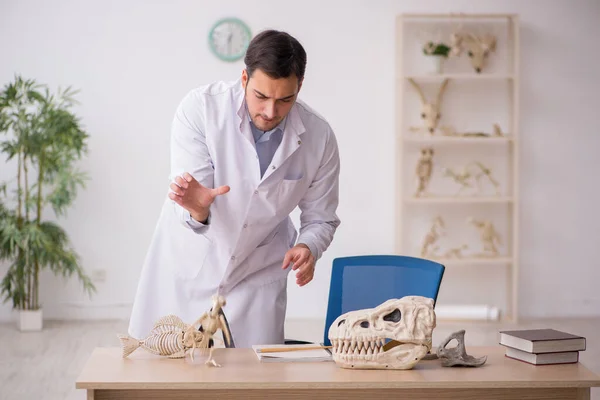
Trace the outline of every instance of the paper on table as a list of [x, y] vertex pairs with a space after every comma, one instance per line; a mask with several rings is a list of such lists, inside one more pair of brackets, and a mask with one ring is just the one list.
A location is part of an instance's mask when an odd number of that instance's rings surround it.
[[316, 344], [303, 344], [299, 345], [253, 345], [252, 347], [259, 360], [265, 362], [303, 362], [326, 361], [332, 361], [332, 355], [325, 349], [315, 349], [291, 351], [262, 353], [258, 352], [262, 348], [276, 348], [280, 347], [283, 349], [308, 347], [313, 348]]

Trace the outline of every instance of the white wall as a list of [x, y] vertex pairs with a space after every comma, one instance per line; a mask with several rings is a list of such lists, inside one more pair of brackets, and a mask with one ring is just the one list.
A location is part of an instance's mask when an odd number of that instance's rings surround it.
[[[76, 281], [67, 282], [45, 275], [42, 296], [47, 318], [127, 318], [141, 267], [168, 184], [169, 127], [176, 105], [189, 89], [213, 80], [238, 78], [243, 63], [226, 64], [218, 61], [209, 51], [206, 40], [209, 27], [222, 16], [236, 16], [245, 20], [254, 32], [270, 27], [287, 30], [304, 44], [308, 53], [308, 70], [301, 96], [329, 120], [338, 137], [343, 162], [339, 215], [343, 221], [332, 245], [318, 265], [315, 281], [300, 290], [290, 279], [289, 318], [322, 318], [325, 314], [331, 261], [335, 256], [394, 252], [394, 195], [395, 17], [401, 12], [517, 12], [521, 18], [521, 66], [522, 202], [520, 310], [523, 316], [600, 315], [598, 252], [599, 222], [596, 206], [599, 200], [595, 172], [600, 167], [597, 100], [600, 77], [597, 58], [600, 6], [598, 1], [443, 1], [304, 1], [300, 2], [260, 1], [86, 1], [10, 1], [0, 2], [0, 83], [5, 84], [16, 72], [54, 87], [70, 85], [81, 90], [78, 112], [90, 135], [90, 154], [81, 165], [93, 178], [63, 222], [87, 270], [104, 269], [108, 275], [91, 301], [83, 295]], [[444, 292], [461, 292], [461, 281], [445, 281]], [[483, 272], [471, 284], [486, 284], [498, 291], [497, 282], [487, 282]], [[0, 181], [10, 177], [10, 166], [1, 163]], [[10, 318], [10, 304], [0, 307], [0, 320]]]

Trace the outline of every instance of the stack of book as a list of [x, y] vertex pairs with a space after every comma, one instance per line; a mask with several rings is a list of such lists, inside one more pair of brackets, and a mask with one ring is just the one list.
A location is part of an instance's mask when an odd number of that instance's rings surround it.
[[558, 364], [575, 363], [579, 361], [579, 352], [586, 350], [586, 338], [581, 336], [576, 335], [552, 329], [532, 329], [528, 330], [522, 330], [500, 331], [500, 344], [506, 347], [505, 356], [532, 364], [537, 365]]

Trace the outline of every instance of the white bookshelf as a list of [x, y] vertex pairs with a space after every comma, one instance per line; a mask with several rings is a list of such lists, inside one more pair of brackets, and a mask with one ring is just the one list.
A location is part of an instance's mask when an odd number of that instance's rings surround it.
[[[519, 18], [512, 14], [403, 14], [396, 18], [396, 86], [397, 190], [396, 253], [420, 257], [423, 240], [430, 229], [432, 219], [441, 215], [445, 222], [445, 234], [437, 243], [441, 253], [425, 257], [445, 264], [447, 276], [455, 283], [461, 281], [460, 274], [485, 274], [490, 276], [488, 282], [477, 282], [492, 288], [503, 285], [501, 298], [486, 294], [486, 289], [442, 285], [439, 299], [447, 305], [483, 304], [499, 308], [502, 320], [516, 321], [518, 317], [519, 251], [519, 159]], [[428, 55], [423, 54], [422, 47], [426, 40], [449, 42], [450, 34], [459, 31], [482, 35], [488, 32], [496, 37], [496, 46], [480, 73], [475, 72], [466, 53], [446, 60], [442, 71], [430, 71]], [[472, 161], [479, 161], [490, 169], [499, 186], [499, 194], [496, 189], [478, 192], [473, 187], [456, 194], [457, 184], [444, 174], [444, 167], [457, 171], [466, 170]], [[424, 125], [420, 117], [421, 96], [410, 81], [417, 82], [425, 98], [434, 99], [442, 82], [448, 81], [441, 102], [441, 117], [434, 132], [415, 132], [414, 127]], [[501, 237], [498, 256], [476, 254], [481, 245], [480, 233], [466, 223], [470, 217], [491, 221]], [[415, 169], [422, 148], [433, 148], [433, 170], [426, 195], [415, 197], [416, 181]], [[444, 245], [447, 250], [467, 245], [461, 256], [444, 256]], [[455, 129], [450, 134], [441, 128], [449, 125]], [[468, 293], [470, 289], [478, 289], [472, 298]]]

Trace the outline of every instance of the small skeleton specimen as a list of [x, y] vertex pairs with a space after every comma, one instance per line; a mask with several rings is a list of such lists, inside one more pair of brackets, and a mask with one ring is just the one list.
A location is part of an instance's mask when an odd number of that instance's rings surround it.
[[417, 183], [417, 188], [415, 196], [418, 197], [425, 194], [431, 178], [433, 167], [433, 163], [432, 159], [434, 154], [433, 148], [430, 147], [426, 148], [421, 148], [421, 156], [418, 161], [416, 169]]
[[429, 231], [425, 236], [423, 242], [421, 250], [421, 257], [425, 258], [430, 257], [430, 258], [435, 257], [435, 252], [440, 248], [435, 244], [444, 233], [443, 230], [445, 227], [445, 223], [441, 216], [436, 216], [433, 221]]
[[214, 343], [213, 338], [214, 334], [220, 329], [223, 333], [226, 341], [232, 343], [231, 333], [226, 319], [221, 309], [225, 306], [226, 302], [223, 296], [213, 296], [213, 305], [209, 312], [204, 313], [197, 321], [200, 325], [199, 330], [209, 338], [208, 345], [210, 352], [206, 364], [211, 364], [217, 367], [220, 367], [212, 357]]
[[482, 189], [481, 179], [484, 178], [488, 180], [494, 187], [496, 192], [496, 195], [500, 195], [499, 183], [492, 175], [491, 169], [487, 167], [480, 162], [475, 161], [470, 164], [475, 166], [479, 171], [474, 174], [475, 179], [477, 183], [478, 188], [478, 192], [481, 193]]
[[497, 245], [501, 245], [500, 235], [499, 235], [491, 221], [487, 220], [480, 220], [470, 217], [467, 220], [468, 223], [475, 226], [479, 231], [481, 236], [481, 240], [483, 244], [483, 252], [482, 256], [498, 256], [498, 250]]
[[495, 188], [496, 195], [500, 195], [500, 187], [499, 183], [492, 175], [492, 170], [478, 161], [473, 161], [462, 168], [459, 172], [447, 167], [442, 168], [443, 176], [445, 177], [449, 177], [454, 181], [460, 185], [459, 189], [455, 195], [459, 195], [465, 189], [474, 187], [473, 180], [477, 186], [477, 193], [482, 194], [483, 190], [482, 179], [489, 181]]
[[395, 369], [404, 370], [411, 369], [431, 350], [432, 332], [436, 325], [436, 319], [433, 307], [433, 299], [419, 296], [407, 296], [400, 299], [389, 299], [375, 308], [352, 311], [339, 316], [329, 327], [328, 336], [332, 344], [332, 351], [333, 359], [337, 365], [343, 368], [362, 369]]
[[456, 32], [451, 37], [451, 54], [454, 56], [460, 56], [465, 49], [470, 60], [472, 68], [474, 69], [476, 73], [481, 73], [485, 66], [491, 52], [496, 51], [496, 37], [490, 34], [476, 35], [466, 32]]
[[448, 249], [444, 254], [444, 257], [449, 258], [462, 258], [463, 256], [462, 251], [467, 249], [469, 247], [465, 244], [462, 245], [457, 247], [456, 247]]
[[490, 137], [494, 136], [496, 137], [500, 137], [504, 136], [500, 127], [496, 122], [493, 126], [493, 132], [492, 134], [485, 132], [457, 132], [453, 126], [444, 125], [439, 128], [443, 136], [462, 137]]
[[195, 348], [202, 348], [206, 341], [206, 337], [202, 332], [198, 332], [194, 326], [186, 324], [178, 317], [174, 315], [168, 315], [159, 319], [155, 324], [153, 328], [146, 338], [139, 340], [127, 335], [117, 335], [121, 342], [123, 349], [123, 358], [128, 356], [140, 347], [151, 353], [172, 358], [183, 358], [190, 349], [192, 361]]
[[[189, 351], [192, 360], [194, 360], [194, 353], [195, 349], [205, 350], [210, 348], [210, 353], [206, 363], [213, 366], [220, 367], [212, 357], [214, 341], [213, 336], [218, 329], [222, 329], [226, 340], [231, 341], [231, 334], [221, 309], [226, 304], [223, 296], [213, 296], [213, 306], [209, 313], [205, 313], [194, 323], [189, 325], [183, 322], [178, 316], [168, 315], [159, 319], [146, 338], [139, 340], [127, 335], [117, 335], [121, 342], [123, 350], [123, 359], [140, 347], [151, 353], [172, 358], [184, 358]], [[195, 327], [200, 324], [199, 330]]]
[[442, 170], [444, 177], [449, 177], [461, 186], [459, 188], [455, 195], [458, 195], [465, 189], [472, 187], [471, 181], [472, 175], [468, 168], [466, 167], [463, 168], [462, 171], [458, 172], [450, 168], [444, 167]]
[[[433, 134], [437, 127], [441, 116], [440, 109], [441, 111], [441, 103], [443, 95], [449, 81], [449, 79], [445, 79], [442, 83], [438, 91], [437, 96], [435, 101], [428, 101], [421, 88], [413, 79], [409, 78], [408, 80], [417, 91], [420, 97], [422, 106], [421, 109], [421, 117], [424, 121], [425, 127], [430, 134]], [[421, 130], [418, 128], [410, 128], [413, 130]]]

